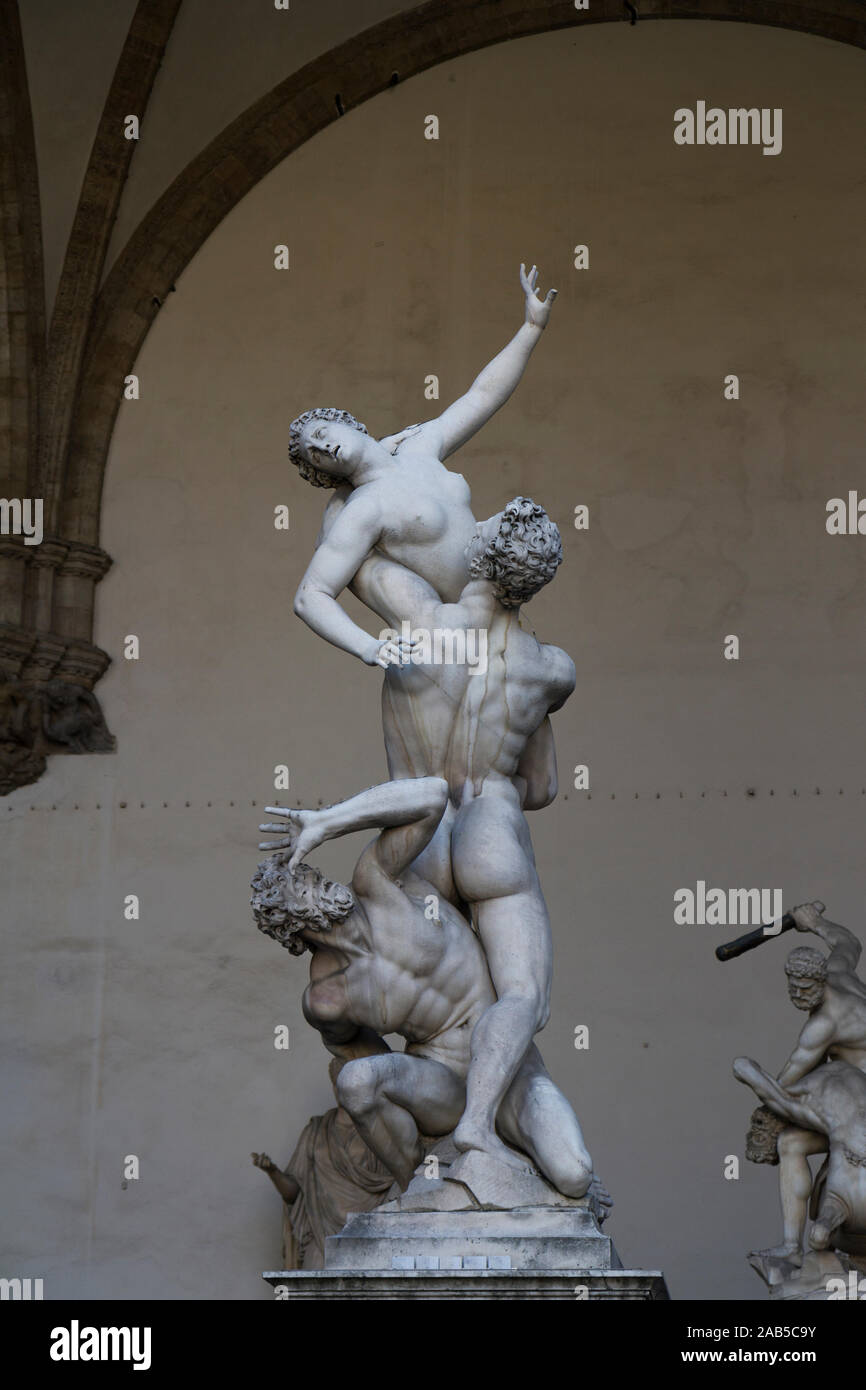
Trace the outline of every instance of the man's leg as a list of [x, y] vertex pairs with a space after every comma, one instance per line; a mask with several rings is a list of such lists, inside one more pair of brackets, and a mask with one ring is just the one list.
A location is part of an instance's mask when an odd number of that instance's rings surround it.
[[828, 1152], [827, 1136], [790, 1125], [780, 1133], [777, 1143], [780, 1163], [779, 1175], [783, 1225], [783, 1238], [781, 1244], [761, 1253], [796, 1258], [802, 1254], [804, 1233], [813, 1179], [808, 1159], [810, 1155]]
[[564, 1195], [576, 1198], [586, 1195], [593, 1178], [592, 1160], [586, 1148], [577, 1117], [568, 1101], [549, 1076], [537, 1048], [532, 1044], [499, 1110], [497, 1125], [502, 1138], [526, 1152], [533, 1158], [542, 1174]]
[[789, 1258], [796, 1266], [802, 1262], [803, 1236], [813, 1182], [807, 1156], [828, 1151], [829, 1144], [825, 1135], [804, 1125], [820, 1119], [820, 1112], [813, 1112], [801, 1086], [796, 1094], [787, 1090], [752, 1059], [742, 1057], [735, 1059], [733, 1071], [737, 1079], [750, 1086], [761, 1101], [778, 1116], [791, 1122], [778, 1136], [777, 1144], [780, 1163], [780, 1191], [783, 1219], [783, 1242], [778, 1246], [755, 1252], [760, 1255]]
[[821, 1202], [818, 1216], [812, 1227], [809, 1237], [809, 1245], [814, 1250], [828, 1249], [835, 1234], [843, 1225], [851, 1219], [851, 1212], [849, 1206], [837, 1193], [828, 1192]]
[[407, 1187], [424, 1154], [419, 1131], [427, 1135], [449, 1134], [460, 1117], [465, 1099], [465, 1089], [461, 1080], [443, 1064], [406, 1053], [393, 1052], [351, 1060], [340, 1071], [336, 1086], [339, 1103], [346, 1109], [369, 1147], [393, 1174], [403, 1189]]
[[507, 799], [496, 796], [482, 796], [460, 811], [451, 840], [456, 884], [461, 896], [471, 904], [498, 1001], [487, 1008], [473, 1030], [466, 1109], [453, 1137], [459, 1150], [478, 1149], [516, 1167], [524, 1166], [494, 1133], [500, 1104], [512, 1083], [536, 1032], [543, 1028], [548, 1018], [552, 960], [550, 924], [536, 871], [526, 819]]
[[432, 838], [423, 850], [413, 861], [411, 867], [414, 873], [432, 885], [441, 898], [449, 902], [462, 912], [466, 909], [460, 900], [454, 883], [451, 853], [451, 835], [455, 814], [454, 808], [449, 801]]

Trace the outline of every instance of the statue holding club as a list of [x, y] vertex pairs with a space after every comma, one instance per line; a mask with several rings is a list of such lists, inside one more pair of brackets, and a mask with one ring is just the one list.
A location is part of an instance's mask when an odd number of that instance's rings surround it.
[[[860, 941], [845, 927], [825, 919], [821, 902], [796, 907], [782, 919], [782, 930], [794, 929], [817, 936], [829, 949], [828, 955], [806, 944], [791, 951], [785, 964], [790, 1002], [808, 1015], [794, 1048], [776, 1079], [748, 1057], [734, 1062], [735, 1077], [752, 1088], [764, 1104], [752, 1117], [747, 1152], [752, 1161], [778, 1163], [783, 1223], [782, 1242], [750, 1256], [753, 1265], [772, 1286], [794, 1278], [812, 1252], [827, 1251], [835, 1241], [857, 1253], [866, 1250], [866, 985], [856, 972], [862, 949]], [[770, 938], [769, 934], [757, 932], [717, 950], [719, 959], [728, 960]], [[822, 1154], [829, 1155], [814, 1181], [808, 1158]], [[814, 1221], [806, 1237], [809, 1214]]]

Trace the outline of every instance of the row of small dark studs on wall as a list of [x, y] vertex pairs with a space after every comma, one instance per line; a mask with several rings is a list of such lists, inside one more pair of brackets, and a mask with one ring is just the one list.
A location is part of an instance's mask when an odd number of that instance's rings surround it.
[[[789, 795], [795, 797], [801, 796], [844, 795], [846, 790], [841, 787], [834, 791], [816, 787], [810, 791], [805, 791], [795, 788], [786, 793], [780, 792], [780, 796]], [[119, 801], [118, 809], [151, 809], [155, 803], [130, 803], [126, 801]], [[226, 803], [209, 801], [203, 804], [204, 808], [227, 806], [229, 807], [244, 806], [248, 803], [230, 800]], [[663, 796], [662, 792], [642, 793], [636, 791], [631, 795], [633, 799], [640, 799], [642, 795], [647, 800], [661, 800]], [[741, 794], [752, 799], [760, 794], [756, 788], [747, 787], [739, 793], [735, 792], [729, 794], [733, 796]], [[50, 806], [29, 805], [30, 812], [50, 810], [55, 811], [59, 808], [55, 803]], [[681, 791], [663, 794], [668, 798], [685, 799], [686, 793]], [[599, 799], [606, 797], [612, 800], [617, 799], [617, 792], [595, 793]], [[718, 792], [711, 792], [709, 796], [718, 795], [727, 799], [729, 792], [726, 788]], [[162, 801], [161, 809], [176, 809], [178, 802], [173, 806], [170, 802]], [[91, 809], [78, 803], [74, 803], [72, 809], [76, 811]], [[593, 794], [588, 790], [581, 799], [592, 800]], [[866, 788], [862, 788], [852, 794], [866, 796]], [[298, 800], [295, 804], [296, 808], [300, 808], [309, 803]], [[184, 809], [193, 807], [192, 802], [184, 800], [183, 805]], [[770, 788], [767, 794], [773, 798], [777, 793], [774, 788]], [[705, 790], [699, 793], [699, 799], [705, 799], [708, 794]], [[276, 798], [271, 804], [280, 807], [284, 804]], [[249, 803], [250, 807], [256, 807], [260, 804], [255, 799]], [[95, 803], [94, 809], [103, 810], [103, 803]], [[326, 804], [319, 798], [315, 805], [321, 807]], [[570, 798], [565, 792], [562, 799], [566, 801]], [[8, 808], [11, 812], [15, 808], [9, 802]], [[620, 797], [628, 797], [629, 793], [621, 793]]]
[[[779, 795], [789, 795], [796, 797], [803, 795], [833, 795], [832, 791], [817, 787], [810, 791], [801, 791], [795, 788], [788, 793], [780, 792]], [[757, 789], [749, 787], [742, 790], [742, 794], [753, 799], [759, 795]], [[663, 793], [657, 792], [653, 794], [644, 793], [645, 799], [656, 800], [662, 799]], [[715, 793], [725, 798], [729, 796], [727, 788]], [[771, 787], [767, 794], [771, 797], [776, 796], [776, 790]], [[840, 796], [845, 795], [845, 789], [840, 787], [836, 793]], [[676, 795], [680, 799], [684, 799], [686, 794], [680, 790]], [[859, 793], [855, 792], [853, 794], [866, 795], [866, 788], [861, 788]], [[705, 790], [699, 793], [701, 799], [706, 798], [708, 794]], [[613, 792], [605, 795], [612, 799], [616, 799], [617, 794]], [[641, 793], [633, 792], [633, 799], [640, 799]], [[587, 790], [585, 799], [592, 799], [592, 793]], [[666, 793], [667, 797], [672, 797], [675, 793]], [[568, 794], [564, 794], [563, 799], [568, 801]], [[730, 793], [735, 796], [741, 793]], [[621, 793], [623, 797], [628, 793]]]

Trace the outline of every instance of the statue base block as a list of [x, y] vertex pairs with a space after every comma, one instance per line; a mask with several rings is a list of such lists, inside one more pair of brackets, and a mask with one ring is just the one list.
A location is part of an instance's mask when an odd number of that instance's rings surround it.
[[854, 1256], [840, 1249], [806, 1252], [798, 1266], [785, 1258], [758, 1251], [749, 1255], [749, 1262], [768, 1286], [771, 1299], [783, 1301], [831, 1301], [866, 1297], [866, 1258]]
[[528, 1159], [516, 1166], [474, 1151], [459, 1155], [447, 1139], [434, 1145], [437, 1163], [420, 1165], [406, 1190], [372, 1211], [350, 1215], [341, 1232], [325, 1240], [325, 1269], [266, 1272], [263, 1276], [283, 1299], [539, 1299], [656, 1301], [669, 1298], [661, 1272], [624, 1269], [611, 1240], [599, 1230], [604, 1214], [597, 1186], [581, 1199], [563, 1196], [546, 1181]]
[[602, 1234], [599, 1223], [602, 1211], [595, 1191], [580, 1199], [561, 1195], [529, 1164], [517, 1169], [476, 1153], [444, 1155], [436, 1175], [420, 1166], [406, 1191], [370, 1212], [350, 1215], [340, 1234], [326, 1238], [324, 1270], [269, 1272], [263, 1276], [283, 1298], [394, 1299], [602, 1299], [652, 1301], [669, 1298], [663, 1276], [659, 1271], [624, 1270], [610, 1238]]
[[325, 1269], [362, 1271], [439, 1269], [600, 1270], [621, 1269], [621, 1263], [610, 1238], [601, 1234], [588, 1207], [570, 1209], [542, 1207], [505, 1210], [443, 1211], [375, 1211], [351, 1216], [339, 1235], [326, 1239]]
[[511, 1299], [658, 1301], [669, 1298], [663, 1275], [657, 1271], [587, 1269], [567, 1271], [475, 1268], [459, 1269], [426, 1269], [365, 1271], [339, 1270], [266, 1272], [262, 1277], [274, 1287], [277, 1299], [394, 1300], [421, 1299], [461, 1300], [470, 1299], [494, 1300]]

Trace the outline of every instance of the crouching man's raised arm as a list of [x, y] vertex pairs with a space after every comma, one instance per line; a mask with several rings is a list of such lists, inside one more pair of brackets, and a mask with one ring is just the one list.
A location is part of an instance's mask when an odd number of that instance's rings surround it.
[[360, 856], [353, 880], [353, 889], [363, 892], [369, 870], [373, 868], [393, 879], [412, 863], [433, 837], [448, 803], [448, 786], [444, 779], [433, 777], [398, 779], [369, 788], [343, 802], [319, 809], [266, 808], [267, 814], [279, 816], [282, 823], [263, 823], [259, 829], [264, 832], [282, 832], [282, 840], [260, 843], [259, 848], [268, 851], [291, 849], [290, 872], [325, 842], [362, 829], [381, 828], [381, 833]]

